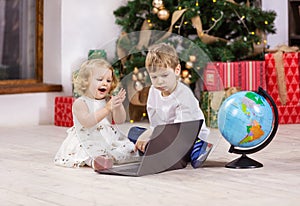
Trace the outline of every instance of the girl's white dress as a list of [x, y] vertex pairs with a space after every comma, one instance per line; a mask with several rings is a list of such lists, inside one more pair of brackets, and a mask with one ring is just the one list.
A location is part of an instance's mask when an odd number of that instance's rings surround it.
[[[74, 126], [67, 130], [67, 136], [55, 156], [54, 161], [56, 165], [67, 167], [77, 167], [86, 165], [91, 166], [91, 162], [95, 157], [100, 156], [106, 156], [111, 158], [115, 161], [113, 162], [118, 164], [127, 162], [138, 161], [140, 156], [134, 151], [133, 153], [134, 145], [125, 135], [121, 133], [116, 125], [112, 125], [107, 117], [105, 118], [92, 128], [86, 128], [81, 125], [73, 113]], [[90, 111], [95, 111], [102, 108], [106, 105], [106, 100], [96, 100], [89, 98], [85, 96], [78, 97], [83, 100], [87, 105]]]

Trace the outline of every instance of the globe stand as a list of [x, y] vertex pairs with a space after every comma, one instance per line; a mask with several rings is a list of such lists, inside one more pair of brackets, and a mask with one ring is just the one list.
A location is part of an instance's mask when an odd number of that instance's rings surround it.
[[246, 154], [242, 154], [242, 156], [236, 159], [225, 165], [226, 168], [243, 169], [254, 168], [258, 168], [263, 167], [263, 164], [260, 163], [253, 159], [249, 158]]

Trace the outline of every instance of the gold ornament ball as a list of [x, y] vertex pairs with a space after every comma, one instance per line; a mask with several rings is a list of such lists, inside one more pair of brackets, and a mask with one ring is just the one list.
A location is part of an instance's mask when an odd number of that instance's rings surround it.
[[170, 14], [168, 10], [164, 9], [163, 9], [159, 11], [158, 14], [157, 13], [159, 19], [163, 20], [167, 20], [169, 18]]
[[140, 71], [137, 75], [137, 79], [141, 81], [141, 79], [142, 81], [144, 77], [142, 73]]
[[157, 14], [159, 11], [159, 9], [155, 7], [153, 7], [152, 12], [152, 13]]
[[141, 91], [143, 89], [143, 85], [140, 81], [136, 81], [134, 84], [134, 87], [136, 91]]
[[189, 74], [190, 73], [186, 70], [183, 70], [182, 72], [182, 76], [183, 78], [187, 78]]
[[191, 83], [190, 79], [187, 77], [188, 78], [184, 78], [183, 81], [185, 84], [190, 85]]
[[195, 62], [196, 60], [196, 56], [195, 55], [191, 55], [189, 58], [189, 59], [191, 62]]
[[156, 8], [161, 8], [163, 5], [163, 0], [153, 0], [152, 5]]
[[186, 62], [185, 66], [188, 70], [189, 69], [193, 68], [193, 62], [189, 61], [187, 62]]
[[139, 73], [139, 71], [138, 67], [134, 67], [133, 73], [135, 74]]
[[134, 74], [133, 73], [132, 78], [133, 81], [137, 81], [138, 79], [136, 74]]

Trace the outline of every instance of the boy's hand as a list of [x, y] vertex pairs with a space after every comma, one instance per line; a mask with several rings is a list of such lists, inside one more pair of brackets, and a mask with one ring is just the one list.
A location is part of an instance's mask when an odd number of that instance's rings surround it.
[[135, 146], [135, 153], [138, 149], [139, 150], [144, 153], [145, 151], [146, 146], [149, 141], [149, 140], [150, 139], [146, 140], [147, 139], [143, 140], [139, 138], [136, 143]]
[[140, 152], [145, 152], [145, 149], [150, 139], [151, 133], [152, 133], [151, 129], [146, 130], [143, 134], [142, 132], [141, 136], [137, 139], [135, 146], [135, 153], [138, 150], [142, 151]]

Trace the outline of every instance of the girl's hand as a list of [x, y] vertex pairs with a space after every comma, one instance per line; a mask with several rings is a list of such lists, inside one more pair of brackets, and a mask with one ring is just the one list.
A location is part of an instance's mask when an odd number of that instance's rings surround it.
[[121, 102], [122, 104], [123, 102], [124, 101], [126, 97], [126, 93], [125, 89], [121, 88], [121, 89], [117, 95], [116, 96]]
[[122, 88], [116, 96], [112, 96], [110, 100], [107, 102], [106, 107], [110, 112], [119, 107], [123, 105], [122, 104], [124, 101], [126, 97], [126, 91]]

